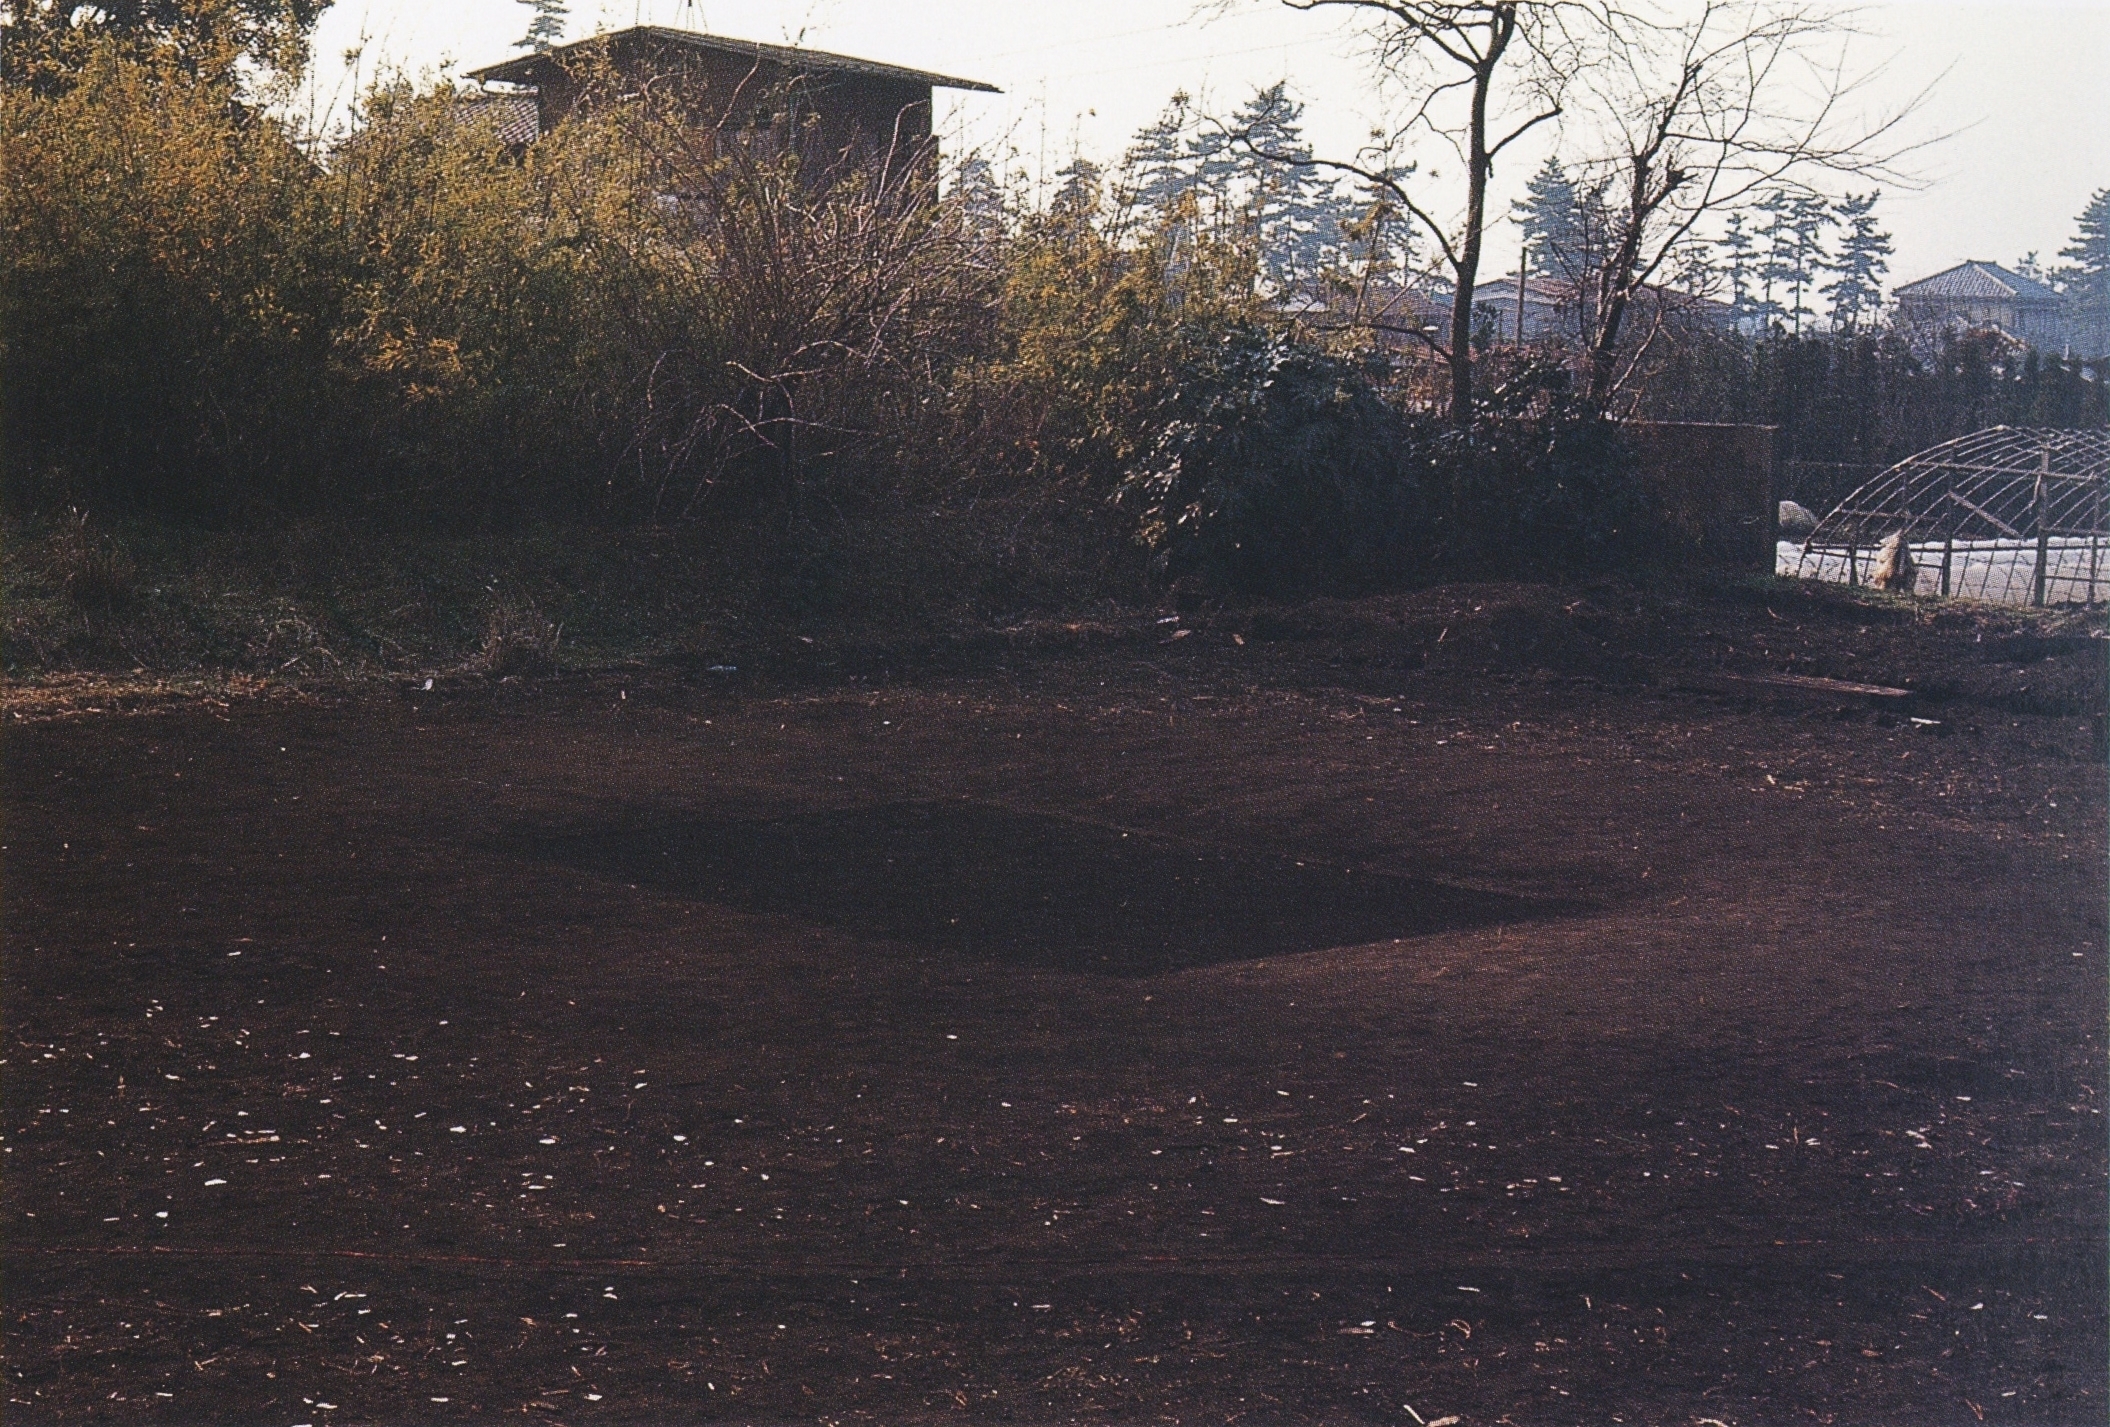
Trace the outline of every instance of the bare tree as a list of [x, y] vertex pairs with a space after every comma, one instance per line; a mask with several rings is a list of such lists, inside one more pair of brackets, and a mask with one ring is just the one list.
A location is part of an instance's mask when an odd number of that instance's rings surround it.
[[[1609, 407], [1622, 382], [1620, 347], [1638, 299], [1665, 278], [1709, 216], [1747, 205], [1763, 190], [1813, 190], [1822, 177], [1879, 178], [1894, 185], [1912, 182], [1897, 166], [1911, 151], [1935, 140], [1906, 141], [1902, 129], [1926, 98], [1926, 90], [1897, 108], [1870, 116], [1857, 101], [1861, 83], [1846, 67], [1850, 28], [1840, 12], [1772, 0], [1706, 0], [1695, 16], [1670, 23], [1616, 7], [1613, 0], [1590, 13], [1594, 49], [1571, 91], [1580, 126], [1603, 136], [1605, 155], [1589, 166], [1610, 210], [1610, 232], [1595, 283], [1592, 324], [1587, 339], [1587, 392], [1594, 405]], [[1648, 303], [1659, 324], [1671, 303]]]
[[[1362, 23], [1372, 42], [1380, 75], [1402, 98], [1402, 117], [1352, 162], [1263, 153], [1274, 160], [1350, 173], [1390, 200], [1428, 232], [1452, 286], [1448, 340], [1421, 333], [1450, 369], [1452, 422], [1463, 428], [1472, 422], [1474, 301], [1484, 242], [1489, 182], [1499, 156], [1526, 133], [1560, 116], [1571, 45], [1563, 20], [1568, 0], [1281, 0], [1292, 10], [1343, 10]], [[1410, 191], [1405, 180], [1415, 171], [1391, 162], [1393, 156], [1431, 137], [1453, 151], [1464, 167], [1463, 210], [1448, 221], [1436, 215], [1426, 197]]]

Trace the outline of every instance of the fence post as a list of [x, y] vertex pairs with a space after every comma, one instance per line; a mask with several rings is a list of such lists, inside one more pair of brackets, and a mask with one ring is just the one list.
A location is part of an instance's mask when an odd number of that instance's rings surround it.
[[2092, 513], [2089, 538], [2089, 569], [2087, 603], [2091, 608], [2095, 605], [2099, 555], [2103, 531], [2103, 488], [2106, 477], [2099, 475], [2092, 486]]
[[1953, 500], [1954, 468], [1944, 464], [1944, 491], [1942, 518], [1946, 530], [1940, 570], [1940, 595], [1945, 598], [1951, 594], [1951, 574], [1954, 540], [1953, 527], [1950, 523], [1954, 504]]
[[2041, 608], [2045, 605], [2048, 550], [2047, 508], [2050, 449], [2047, 444], [2041, 454], [2040, 469], [2035, 486], [2033, 503], [2036, 528], [2036, 564], [2032, 605]]

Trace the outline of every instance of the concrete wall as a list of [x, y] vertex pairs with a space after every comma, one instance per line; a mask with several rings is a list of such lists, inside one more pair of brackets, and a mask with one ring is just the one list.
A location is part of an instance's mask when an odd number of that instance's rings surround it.
[[1668, 524], [1686, 559], [1696, 564], [1768, 574], [1775, 568], [1777, 511], [1774, 476], [1775, 427], [1700, 423], [1629, 422], [1622, 428], [1643, 479], [1656, 494]]

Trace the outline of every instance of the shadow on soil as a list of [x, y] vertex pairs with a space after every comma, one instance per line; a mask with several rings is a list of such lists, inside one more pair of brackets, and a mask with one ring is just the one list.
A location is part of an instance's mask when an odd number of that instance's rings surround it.
[[1576, 910], [1574, 905], [1465, 889], [1426, 880], [1184, 847], [1098, 825], [973, 803], [912, 802], [757, 819], [714, 819], [641, 811], [595, 827], [557, 832], [521, 829], [527, 854], [657, 890], [748, 911], [792, 916], [855, 934], [1020, 966], [1130, 977], [1497, 923], [1515, 924]]

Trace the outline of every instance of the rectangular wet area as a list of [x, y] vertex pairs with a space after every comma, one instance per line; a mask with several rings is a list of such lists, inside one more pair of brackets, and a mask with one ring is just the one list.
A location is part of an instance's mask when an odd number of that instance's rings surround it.
[[589, 827], [520, 829], [527, 854], [662, 892], [746, 911], [789, 916], [863, 937], [1027, 967], [1128, 977], [1500, 923], [1515, 924], [1576, 910], [1575, 906], [1271, 854], [1188, 846], [1143, 833], [982, 803], [917, 801], [757, 818], [709, 818], [642, 809]]

